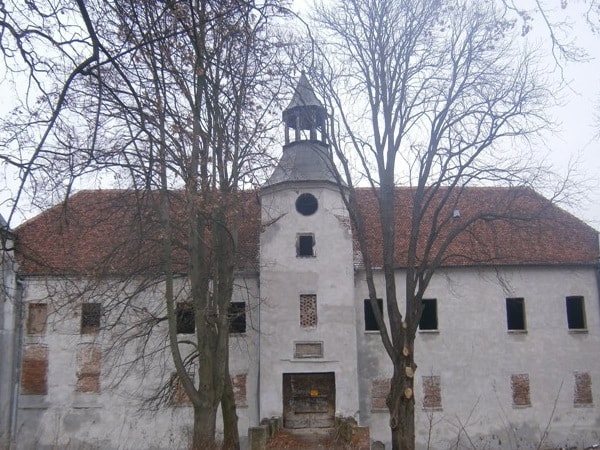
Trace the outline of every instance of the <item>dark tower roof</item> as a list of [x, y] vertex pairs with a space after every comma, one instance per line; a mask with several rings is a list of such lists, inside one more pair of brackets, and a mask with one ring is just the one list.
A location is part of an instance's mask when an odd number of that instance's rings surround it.
[[326, 131], [327, 115], [326, 110], [317, 97], [306, 76], [303, 72], [300, 77], [290, 104], [282, 113], [282, 117], [285, 129], [285, 142], [282, 156], [271, 176], [264, 186], [268, 187], [287, 182], [325, 182], [337, 184], [330, 150], [326, 140]]

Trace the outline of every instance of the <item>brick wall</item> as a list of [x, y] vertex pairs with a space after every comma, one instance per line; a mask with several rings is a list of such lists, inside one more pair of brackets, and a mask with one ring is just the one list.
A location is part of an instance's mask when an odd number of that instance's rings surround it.
[[31, 344], [25, 346], [23, 354], [21, 378], [21, 394], [28, 395], [43, 395], [47, 394], [48, 348], [46, 345], [38, 344]]

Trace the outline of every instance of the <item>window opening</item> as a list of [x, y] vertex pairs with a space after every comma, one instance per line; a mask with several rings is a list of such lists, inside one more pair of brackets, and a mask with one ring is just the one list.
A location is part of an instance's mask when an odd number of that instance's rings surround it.
[[422, 304], [423, 308], [419, 324], [419, 330], [438, 330], [437, 307], [437, 299], [422, 299]]
[[526, 330], [525, 309], [524, 302], [524, 298], [507, 298], [506, 301], [507, 325], [508, 330]]
[[303, 328], [311, 328], [317, 326], [317, 295], [300, 295], [300, 326]]
[[[375, 314], [372, 307], [370, 299], [364, 299], [364, 311], [365, 327], [365, 331], [378, 331], [379, 327], [375, 317]], [[376, 299], [379, 310], [383, 313], [383, 303], [382, 299]]]
[[82, 303], [81, 326], [81, 334], [89, 334], [98, 332], [100, 327], [101, 309], [101, 303]]
[[313, 234], [304, 234], [302, 235], [298, 235], [297, 248], [297, 256], [302, 257], [310, 257], [315, 256], [314, 250], [314, 246], [315, 242]]
[[43, 303], [29, 303], [28, 306], [27, 331], [27, 334], [32, 335], [38, 334], [41, 335], [45, 334], [47, 321], [47, 304]]
[[570, 329], [587, 329], [585, 311], [584, 298], [581, 296], [572, 296], [570, 297], [566, 297], [566, 304], [568, 327]]
[[176, 308], [177, 334], [193, 334], [195, 331], [195, 323], [194, 312], [191, 304], [183, 302], [181, 303], [177, 303]]
[[231, 302], [229, 306], [229, 333], [246, 333], [246, 306], [245, 302]]
[[442, 408], [441, 385], [441, 376], [422, 376], [423, 390], [423, 408], [427, 410], [437, 410]]
[[511, 376], [511, 386], [513, 402], [513, 406], [518, 407], [529, 406], [531, 405], [530, 396], [530, 382], [528, 374], [515, 374]]
[[26, 395], [46, 395], [48, 391], [47, 377], [48, 367], [48, 348], [46, 345], [34, 344], [25, 346], [22, 361], [21, 380], [21, 394]]
[[318, 207], [318, 201], [315, 196], [309, 193], [304, 193], [299, 196], [296, 201], [296, 210], [301, 214], [305, 216], [309, 216], [313, 214], [317, 211]]

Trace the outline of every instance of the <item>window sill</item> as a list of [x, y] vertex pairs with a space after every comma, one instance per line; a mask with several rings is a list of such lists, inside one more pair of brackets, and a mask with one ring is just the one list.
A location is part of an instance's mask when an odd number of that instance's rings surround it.
[[418, 330], [419, 334], [431, 334], [436, 335], [440, 333], [439, 329], [425, 330], [420, 330], [420, 329]]
[[522, 409], [531, 408], [532, 405], [531, 404], [521, 405], [517, 405], [513, 404], [512, 407], [514, 409]]
[[442, 410], [444, 409], [440, 406], [441, 407], [423, 407], [422, 410], [428, 412], [444, 411]]
[[380, 335], [380, 331], [378, 330], [364, 330], [364, 334], [367, 335]]
[[518, 335], [525, 335], [529, 332], [526, 330], [507, 330], [508, 335], [509, 334]]
[[588, 329], [569, 329], [569, 334], [588, 334]]
[[592, 403], [574, 403], [573, 407], [574, 406], [576, 408], [593, 408], [594, 406], [594, 404]]

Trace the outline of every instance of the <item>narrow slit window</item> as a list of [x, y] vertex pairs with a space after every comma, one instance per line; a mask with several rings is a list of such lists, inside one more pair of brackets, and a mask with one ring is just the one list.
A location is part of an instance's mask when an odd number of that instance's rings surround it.
[[507, 327], [509, 331], [525, 331], [526, 329], [525, 306], [523, 298], [507, 298], [506, 301]]
[[572, 330], [583, 330], [587, 329], [585, 310], [584, 297], [580, 296], [571, 296], [566, 298], [566, 306], [567, 314], [568, 328]]
[[[375, 315], [370, 299], [364, 299], [364, 313], [365, 327], [365, 331], [378, 331], [379, 327], [375, 317]], [[383, 313], [383, 303], [382, 299], [376, 299], [379, 310]]]
[[195, 323], [194, 314], [192, 306], [188, 303], [183, 302], [176, 305], [177, 334], [193, 334], [195, 331]]
[[422, 303], [423, 307], [419, 325], [420, 330], [438, 330], [437, 305], [437, 299], [422, 299]]
[[315, 255], [314, 247], [315, 243], [315, 239], [313, 234], [302, 234], [298, 235], [297, 242], [297, 257], [314, 257]]
[[245, 302], [231, 302], [229, 306], [229, 333], [246, 333], [246, 306]]
[[82, 303], [81, 326], [81, 334], [90, 334], [98, 332], [100, 327], [101, 313], [101, 303]]

